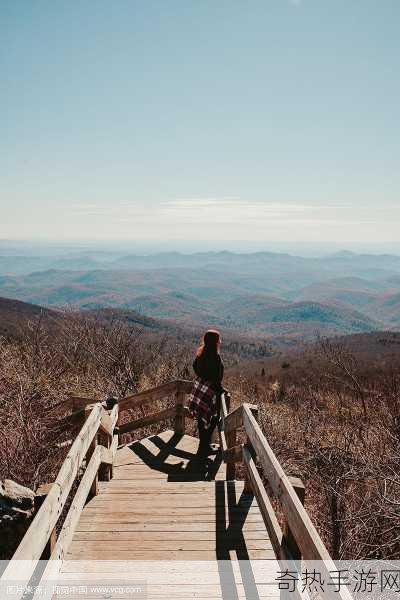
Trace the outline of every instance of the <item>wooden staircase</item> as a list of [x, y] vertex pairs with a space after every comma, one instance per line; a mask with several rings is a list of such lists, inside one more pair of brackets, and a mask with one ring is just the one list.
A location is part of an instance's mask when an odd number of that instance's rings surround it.
[[[146, 598], [273, 598], [281, 595], [275, 579], [281, 569], [277, 561], [283, 559], [291, 561], [292, 568], [297, 568], [299, 559], [319, 560], [326, 578], [335, 567], [304, 507], [304, 487], [300, 481], [286, 476], [257, 423], [257, 406], [244, 404], [231, 411], [223, 395], [219, 451], [205, 461], [198, 455], [198, 439], [185, 434], [186, 396], [191, 390], [191, 382], [176, 381], [123, 399], [110, 411], [86, 398], [71, 398], [72, 413], [65, 420], [83, 424], [47, 497], [2, 576], [2, 581], [30, 581], [39, 560], [47, 554], [50, 558], [41, 576], [41, 581], [81, 582], [108, 579], [146, 582]], [[166, 419], [173, 420], [174, 428], [127, 444], [119, 444], [120, 435]], [[125, 411], [173, 396], [174, 406], [127, 422]], [[349, 591], [343, 587], [339, 592], [331, 591], [330, 597], [342, 600], [350, 599]], [[279, 501], [283, 518], [279, 524], [269, 493]], [[236, 480], [236, 463], [243, 462], [245, 481]], [[238, 443], [238, 429], [245, 429], [245, 444]], [[70, 502], [67, 516], [60, 518], [68, 498]], [[72, 498], [70, 493], [77, 478], [79, 483]], [[100, 597], [121, 597], [117, 593]], [[268, 493], [261, 476], [268, 485]]]

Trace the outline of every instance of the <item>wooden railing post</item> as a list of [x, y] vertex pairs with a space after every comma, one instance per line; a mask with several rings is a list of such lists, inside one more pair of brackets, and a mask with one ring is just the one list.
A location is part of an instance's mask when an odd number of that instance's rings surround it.
[[[283, 530], [286, 545], [290, 553], [291, 557], [295, 560], [300, 560], [302, 556], [301, 551], [290, 528], [286, 519], [285, 520]], [[305, 502], [305, 488], [304, 484], [300, 478], [290, 476], [289, 479], [297, 495], [303, 506]]]
[[[50, 483], [41, 485], [36, 492], [34, 503], [36, 512], [39, 510], [46, 498], [53, 484], [54, 483]], [[50, 559], [52, 553], [55, 546], [57, 542], [57, 530], [55, 525], [51, 531], [51, 532], [45, 548], [43, 551], [42, 558], [44, 560]]]
[[109, 475], [110, 479], [112, 479], [114, 474], [114, 461], [119, 442], [119, 437], [118, 430], [115, 432], [114, 430], [114, 434], [112, 440], [111, 448], [113, 448], [115, 437], [116, 439], [116, 445], [114, 450], [113, 451], [113, 463], [110, 465], [109, 470]]
[[[244, 490], [243, 490], [245, 494], [250, 494], [254, 493], [254, 492], [251, 480], [248, 474], [247, 469], [245, 472], [245, 479]], [[248, 434], [246, 437], [246, 446], [255, 458], [256, 454], [250, 440]], [[251, 412], [255, 420], [258, 421], [258, 407], [253, 405], [251, 407]]]
[[177, 384], [176, 399], [175, 406], [176, 404], [175, 426], [174, 424], [175, 433], [183, 436], [185, 433], [185, 413], [184, 408], [185, 396], [185, 392], [181, 388], [179, 381]]
[[[98, 472], [97, 479], [101, 481], [110, 481], [112, 473], [112, 468], [110, 464], [101, 464]], [[99, 434], [99, 443], [106, 448], [109, 449], [111, 448], [112, 438], [108, 435], [104, 433]]]
[[[86, 454], [86, 466], [88, 465], [91, 458], [98, 444], [98, 434], [97, 432], [92, 441]], [[98, 475], [96, 472], [96, 475], [91, 486], [89, 494], [88, 499], [97, 495], [98, 493]], [[92, 410], [92, 406], [89, 406], [84, 409], [84, 423], [88, 419], [90, 415]]]
[[47, 543], [42, 556], [42, 560], [49, 560], [56, 545], [57, 541], [57, 532], [56, 527], [54, 527], [51, 532]]
[[[227, 448], [230, 449], [236, 446], [237, 438], [237, 430], [236, 428], [226, 434], [226, 440]], [[226, 472], [226, 477], [227, 481], [236, 479], [236, 465], [234, 461], [232, 461], [227, 463]], [[231, 413], [231, 398], [230, 394], [226, 394], [225, 399], [227, 414]]]

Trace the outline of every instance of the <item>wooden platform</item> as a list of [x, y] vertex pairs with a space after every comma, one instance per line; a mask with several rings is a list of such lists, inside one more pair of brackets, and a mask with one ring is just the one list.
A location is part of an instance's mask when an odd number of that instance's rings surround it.
[[206, 469], [202, 468], [204, 461], [197, 458], [198, 439], [188, 436], [178, 436], [172, 431], [167, 431], [118, 450], [112, 480], [100, 483], [99, 494], [87, 503], [82, 513], [67, 554], [67, 560], [205, 560], [267, 559], [274, 556], [263, 520], [254, 497], [243, 493], [243, 482], [225, 482], [225, 465], [220, 463], [218, 454], [209, 458]]
[[[99, 494], [87, 503], [83, 510], [62, 568], [62, 579], [68, 581], [82, 581], [100, 573], [107, 577], [146, 580], [148, 597], [209, 598], [225, 598], [222, 587], [228, 585], [216, 560], [235, 562], [230, 568], [228, 579], [241, 598], [274, 597], [270, 585], [261, 595], [247, 595], [243, 585], [240, 561], [256, 560], [261, 562], [275, 558], [263, 520], [254, 497], [243, 492], [244, 482], [225, 480], [225, 465], [221, 463], [219, 455], [210, 457], [205, 469], [197, 455], [198, 439], [188, 436], [178, 436], [169, 430], [117, 450], [112, 481], [99, 483]], [[135, 561], [134, 576], [128, 562], [124, 567], [124, 561]], [[261, 586], [266, 585], [264, 568]], [[169, 561], [186, 561], [181, 564]], [[201, 567], [194, 561], [201, 561]]]
[[[281, 559], [290, 559], [290, 569], [296, 569], [299, 560], [318, 560], [324, 580], [328, 581], [335, 565], [304, 507], [305, 489], [301, 480], [286, 475], [257, 421], [258, 407], [247, 403], [240, 404], [231, 410], [229, 394], [221, 394], [221, 420], [219, 426], [219, 452], [205, 461], [198, 456], [198, 439], [185, 435], [186, 397], [193, 388], [193, 382], [178, 379], [123, 398], [110, 409], [89, 398], [71, 396], [74, 412], [65, 416], [64, 425], [81, 424], [80, 429], [46, 497], [1, 577], [1, 583], [7, 585], [18, 580], [15, 600], [23, 600], [33, 578], [41, 583], [68, 585], [67, 598], [145, 598], [149, 600], [177, 598], [244, 599], [277, 598], [280, 592], [277, 580], [283, 566]], [[173, 418], [174, 429], [123, 447], [118, 446], [121, 434]], [[132, 420], [126, 411], [163, 400], [175, 396], [174, 406]], [[328, 600], [352, 600], [346, 586], [337, 591], [328, 585]], [[241, 462], [246, 479], [246, 494], [243, 483], [235, 480], [236, 462]], [[51, 557], [41, 573], [37, 573], [38, 559]], [[247, 443], [240, 445], [237, 430], [244, 429]], [[295, 597], [303, 597], [300, 582]], [[279, 519], [273, 498], [280, 510]], [[82, 597], [82, 586], [88, 588]], [[56, 598], [53, 586], [49, 592]], [[62, 588], [60, 597], [67, 597]]]

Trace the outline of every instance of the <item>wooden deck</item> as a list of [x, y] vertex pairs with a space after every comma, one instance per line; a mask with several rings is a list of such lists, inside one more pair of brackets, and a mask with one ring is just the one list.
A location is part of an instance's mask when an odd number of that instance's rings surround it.
[[161, 434], [140, 441], [117, 450], [113, 480], [99, 483], [99, 494], [87, 503], [82, 513], [67, 553], [66, 560], [191, 560], [227, 560], [270, 559], [275, 557], [260, 511], [253, 495], [243, 493], [244, 482], [225, 482], [225, 465], [221, 464], [219, 455], [210, 458], [207, 470], [202, 470], [197, 455], [198, 439], [188, 436], [178, 436], [172, 431], [166, 431]]
[[[251, 599], [276, 598], [281, 594], [276, 579], [281, 569], [279, 561], [287, 559], [295, 570], [298, 559], [317, 561], [327, 582], [336, 567], [303, 505], [305, 489], [301, 481], [286, 475], [258, 423], [256, 406], [244, 403], [230, 411], [230, 396], [222, 393], [219, 432], [220, 450], [205, 462], [197, 454], [199, 440], [185, 434], [185, 398], [192, 388], [192, 382], [177, 380], [121, 399], [112, 409], [78, 396], [71, 396], [73, 413], [65, 417], [65, 423], [79, 423], [81, 427], [44, 501], [1, 578], [1, 584], [22, 581], [13, 600], [22, 600], [41, 558], [50, 558], [41, 575], [41, 583], [55, 582], [71, 586], [92, 585], [89, 598], [146, 598], [150, 600], [169, 598]], [[174, 429], [119, 447], [120, 435], [174, 418]], [[132, 414], [127, 411], [169, 398], [175, 395], [175, 406], [128, 421]], [[327, 600], [352, 600], [348, 589], [327, 590]], [[120, 585], [141, 584], [144, 594], [121, 594]], [[242, 464], [246, 482], [235, 480], [237, 462]], [[246, 443], [238, 443], [237, 431], [241, 428], [245, 431]], [[275, 511], [273, 497], [280, 508], [280, 522]], [[302, 598], [302, 592], [298, 584], [295, 598]], [[110, 591], [109, 586], [114, 582], [117, 589]], [[83, 598], [79, 590], [76, 598]], [[108, 588], [99, 590], [102, 584]]]

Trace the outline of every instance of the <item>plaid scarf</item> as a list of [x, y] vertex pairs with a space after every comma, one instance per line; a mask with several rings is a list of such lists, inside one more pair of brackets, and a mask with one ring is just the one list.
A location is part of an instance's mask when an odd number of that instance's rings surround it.
[[195, 380], [192, 391], [189, 397], [189, 401], [188, 406], [190, 414], [195, 418], [202, 419], [208, 427], [212, 416], [217, 413], [217, 394], [212, 386], [210, 382], [199, 378]]

